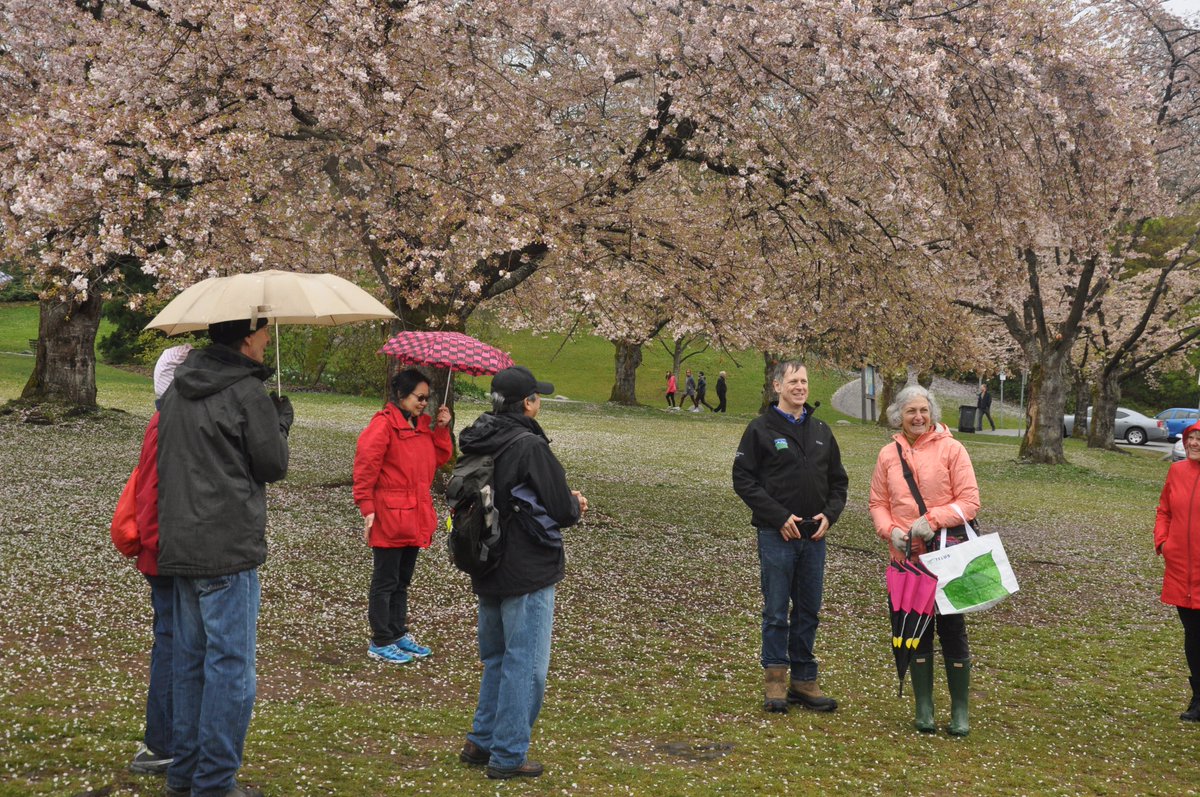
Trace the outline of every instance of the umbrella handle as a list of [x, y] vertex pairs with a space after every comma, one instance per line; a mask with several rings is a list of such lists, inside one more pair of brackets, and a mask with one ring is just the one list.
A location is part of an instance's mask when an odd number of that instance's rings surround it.
[[448, 369], [447, 381], [445, 395], [442, 404], [446, 405], [448, 401], [448, 398], [453, 377], [453, 369]]
[[276, 394], [282, 397], [280, 366], [280, 353], [279, 326], [277, 318], [274, 323], [275, 329], [275, 344], [277, 389]]

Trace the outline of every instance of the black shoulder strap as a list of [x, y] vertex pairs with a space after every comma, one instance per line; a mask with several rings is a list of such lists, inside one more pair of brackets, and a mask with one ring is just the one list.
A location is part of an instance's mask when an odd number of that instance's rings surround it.
[[917, 504], [919, 511], [922, 515], [926, 514], [927, 509], [914, 478], [913, 473], [904, 457], [902, 448], [898, 440], [895, 443], [902, 469], [902, 473]]
[[499, 459], [500, 455], [517, 442], [526, 437], [534, 436], [534, 432], [522, 429], [515, 436], [500, 447], [491, 455], [494, 463]]

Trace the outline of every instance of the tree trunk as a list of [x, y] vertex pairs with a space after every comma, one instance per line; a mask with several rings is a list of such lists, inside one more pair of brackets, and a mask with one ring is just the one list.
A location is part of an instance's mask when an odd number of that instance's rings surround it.
[[880, 368], [877, 372], [882, 384], [882, 388], [877, 398], [877, 405], [878, 415], [876, 421], [877, 425], [886, 428], [890, 426], [887, 416], [887, 408], [894, 400], [899, 391], [906, 385], [908, 377], [907, 368], [903, 366], [891, 368]]
[[1115, 415], [1120, 396], [1120, 389], [1117, 377], [1115, 373], [1102, 375], [1095, 388], [1091, 422], [1089, 426], [1087, 438], [1089, 448], [1116, 450], [1114, 439]]
[[1088, 435], [1087, 409], [1092, 398], [1091, 394], [1090, 385], [1084, 373], [1076, 370], [1074, 387], [1075, 399], [1075, 412], [1071, 437], [1077, 439], [1086, 439]]
[[1020, 447], [1019, 455], [1022, 459], [1039, 464], [1061, 464], [1065, 462], [1062, 450], [1062, 436], [1066, 389], [1064, 367], [1070, 351], [1069, 346], [1056, 346], [1048, 350], [1042, 349], [1037, 357], [1028, 356], [1030, 362], [1029, 401], [1027, 409], [1027, 430]]
[[22, 400], [60, 402], [81, 407], [96, 407], [95, 340], [100, 321], [103, 302], [98, 292], [92, 290], [83, 302], [64, 301], [54, 298], [40, 301], [39, 328], [34, 370], [22, 393]]
[[771, 352], [763, 351], [764, 363], [764, 383], [759, 411], [763, 411], [769, 407], [776, 397], [773, 385], [773, 372], [776, 366], [781, 360], [781, 355]]
[[630, 406], [638, 405], [636, 394], [636, 372], [641, 363], [643, 355], [643, 348], [641, 343], [615, 342], [615, 379], [609, 401], [619, 404]]

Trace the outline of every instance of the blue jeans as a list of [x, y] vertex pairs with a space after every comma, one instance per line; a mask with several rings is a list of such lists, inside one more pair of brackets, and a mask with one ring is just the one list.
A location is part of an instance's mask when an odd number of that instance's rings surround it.
[[777, 529], [759, 528], [758, 534], [761, 586], [763, 596], [761, 664], [765, 667], [789, 665], [792, 680], [814, 680], [818, 673], [818, 664], [813, 652], [822, 599], [826, 547], [825, 540], [784, 540]]
[[155, 754], [169, 756], [173, 754], [173, 698], [172, 694], [173, 686], [174, 588], [174, 577], [145, 575], [149, 585], [152, 610], [154, 639], [150, 657], [149, 683], [146, 706], [144, 744]]
[[533, 726], [541, 709], [549, 663], [553, 622], [555, 589], [553, 585], [534, 592], [501, 599], [479, 596], [478, 638], [480, 658], [484, 666], [472, 731], [467, 739], [491, 753], [489, 764], [493, 767], [505, 769], [518, 767], [525, 762]]
[[207, 578], [175, 577], [174, 718], [174, 760], [167, 773], [167, 785], [177, 790], [192, 789], [192, 797], [222, 795], [233, 786], [242, 758], [244, 743], [256, 694], [256, 627], [261, 595], [256, 568], [229, 575]]

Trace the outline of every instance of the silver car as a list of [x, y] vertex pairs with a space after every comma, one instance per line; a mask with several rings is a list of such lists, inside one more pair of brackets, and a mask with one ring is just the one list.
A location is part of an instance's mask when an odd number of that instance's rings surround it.
[[[1142, 445], [1149, 441], [1167, 440], [1168, 432], [1163, 422], [1133, 410], [1117, 407], [1114, 429], [1114, 439], [1123, 440], [1134, 445]], [[1074, 427], [1075, 414], [1064, 415], [1064, 437], [1070, 436]], [[1091, 423], [1092, 411], [1090, 407], [1087, 414], [1087, 422]]]
[[1176, 441], [1172, 449], [1171, 456], [1171, 461], [1174, 462], [1180, 461], [1186, 458], [1186, 452], [1184, 446], [1184, 441], [1182, 437], [1179, 437]]

